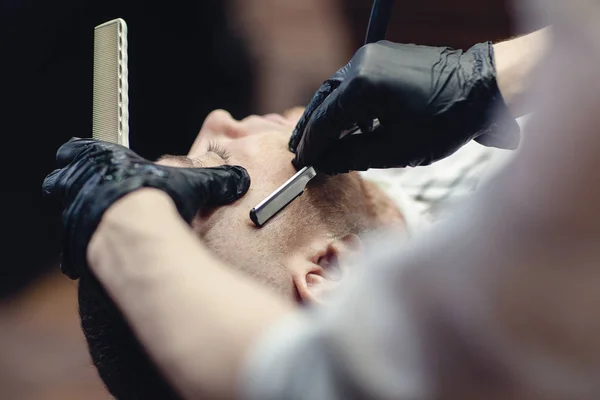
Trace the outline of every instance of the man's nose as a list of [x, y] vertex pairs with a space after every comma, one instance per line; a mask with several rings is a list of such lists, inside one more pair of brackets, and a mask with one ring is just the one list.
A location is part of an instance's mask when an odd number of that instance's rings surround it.
[[243, 127], [240, 121], [235, 120], [230, 113], [224, 110], [216, 110], [207, 115], [200, 133], [205, 133], [214, 137], [225, 137], [235, 139], [246, 135], [246, 131]]
[[217, 141], [222, 143], [233, 138], [239, 137], [241, 131], [239, 122], [234, 119], [231, 114], [224, 110], [214, 110], [205, 119], [199, 132], [188, 154], [191, 157], [197, 157], [207, 152], [207, 150], [211, 141]]

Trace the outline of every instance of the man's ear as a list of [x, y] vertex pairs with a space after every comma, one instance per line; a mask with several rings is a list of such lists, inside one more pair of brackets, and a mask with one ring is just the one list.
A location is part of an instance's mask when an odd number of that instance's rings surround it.
[[[320, 305], [326, 304], [331, 294], [335, 292], [352, 270], [352, 265], [356, 263], [361, 254], [362, 244], [359, 238], [354, 234], [350, 234], [341, 239], [337, 239], [327, 245], [324, 251], [320, 251], [310, 260], [298, 258], [291, 263], [291, 270], [294, 284], [300, 300], [303, 304]], [[319, 248], [315, 246], [312, 248]]]

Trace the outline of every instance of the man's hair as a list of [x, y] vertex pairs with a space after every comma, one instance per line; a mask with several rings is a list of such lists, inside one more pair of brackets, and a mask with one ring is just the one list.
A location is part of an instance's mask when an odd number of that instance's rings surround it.
[[138, 399], [155, 399], [168, 400], [180, 398], [165, 380], [135, 336], [121, 313], [96, 279], [91, 274], [85, 274], [79, 281], [78, 301], [82, 327], [93, 362], [110, 393], [117, 399], [133, 400]]

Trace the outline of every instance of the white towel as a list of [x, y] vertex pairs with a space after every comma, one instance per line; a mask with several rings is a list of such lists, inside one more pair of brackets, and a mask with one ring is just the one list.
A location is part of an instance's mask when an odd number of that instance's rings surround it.
[[[482, 146], [472, 141], [451, 156], [428, 166], [410, 168], [379, 170], [374, 169], [361, 173], [362, 176], [376, 183], [395, 201], [407, 220], [409, 230], [414, 231], [424, 224], [428, 224], [442, 218], [448, 210], [452, 209], [452, 205], [459, 202], [476, 190], [480, 183], [490, 178], [510, 160], [517, 152]], [[518, 120], [523, 133], [528, 115]]]

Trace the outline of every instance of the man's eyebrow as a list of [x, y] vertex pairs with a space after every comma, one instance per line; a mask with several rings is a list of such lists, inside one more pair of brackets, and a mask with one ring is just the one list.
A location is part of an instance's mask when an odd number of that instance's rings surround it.
[[171, 155], [165, 154], [167, 155], [162, 155], [157, 161], [157, 162], [166, 161], [170, 161], [175, 162], [181, 164], [182, 167], [193, 168], [198, 163], [194, 163], [192, 159], [191, 159], [186, 156]]
[[228, 160], [229, 162], [228, 157], [226, 157], [218, 152], [213, 151], [211, 150], [204, 154], [199, 156], [189, 158], [192, 163], [193, 163], [195, 167], [200, 168], [207, 167], [207, 166], [203, 158], [205, 156], [209, 153], [211, 153], [215, 155], [220, 159], [222, 164], [225, 165], [229, 165]]
[[[202, 156], [191, 157], [176, 155], [171, 155], [167, 154], [160, 157], [156, 162], [165, 161], [169, 161], [177, 163], [181, 165], [181, 167], [192, 168], [203, 168], [207, 167], [206, 163], [203, 161]], [[228, 165], [228, 160], [217, 153], [210, 151], [222, 160], [223, 164]]]
[[198, 168], [202, 168], [206, 167], [206, 164], [202, 161], [201, 156], [195, 156], [197, 157], [188, 158], [188, 159], [192, 164], [193, 167]]

